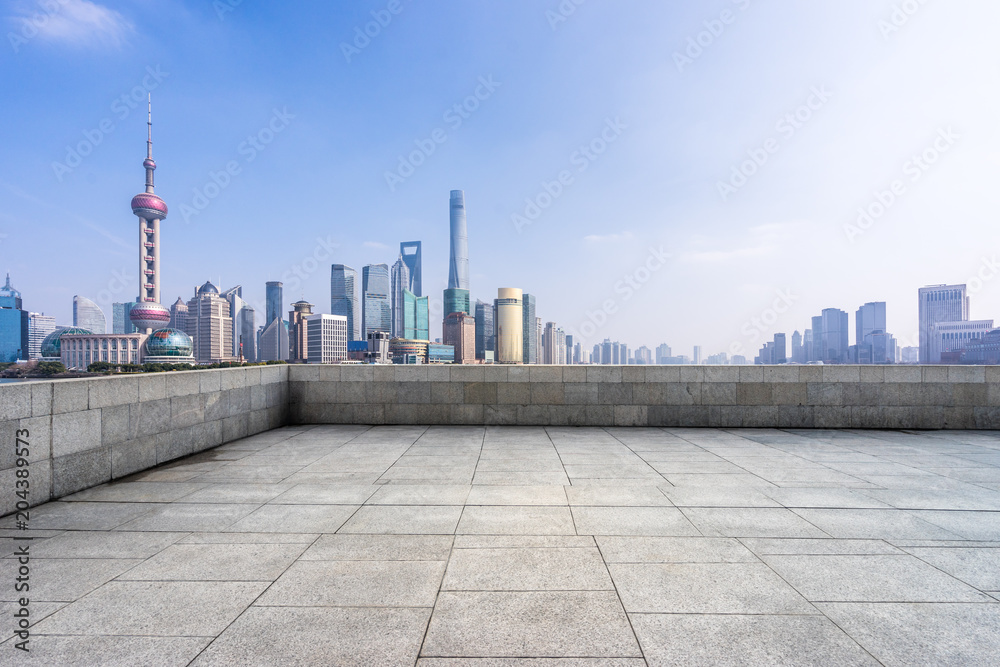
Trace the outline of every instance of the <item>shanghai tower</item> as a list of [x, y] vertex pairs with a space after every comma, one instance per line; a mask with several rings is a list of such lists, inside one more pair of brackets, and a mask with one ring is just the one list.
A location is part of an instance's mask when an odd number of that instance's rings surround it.
[[450, 255], [448, 288], [444, 292], [444, 314], [446, 319], [449, 314], [456, 312], [462, 312], [471, 315], [470, 305], [469, 276], [468, 237], [464, 192], [460, 190], [453, 190], [450, 194]]

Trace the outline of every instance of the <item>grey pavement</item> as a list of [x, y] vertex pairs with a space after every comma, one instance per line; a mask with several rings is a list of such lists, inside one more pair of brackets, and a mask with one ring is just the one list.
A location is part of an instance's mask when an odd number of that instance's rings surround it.
[[[13, 516], [0, 520], [3, 537], [0, 665], [392, 665], [442, 666], [835, 665], [994, 665], [1000, 647], [1000, 432], [924, 432], [737, 429], [348, 426], [303, 426], [263, 433], [34, 508], [28, 531], [16, 531]], [[31, 536], [31, 654], [13, 647], [15, 536]]]

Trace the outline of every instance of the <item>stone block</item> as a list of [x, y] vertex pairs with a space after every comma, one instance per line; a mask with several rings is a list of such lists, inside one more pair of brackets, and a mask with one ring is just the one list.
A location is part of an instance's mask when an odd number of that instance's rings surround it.
[[823, 381], [823, 367], [816, 365], [799, 366], [799, 381], [807, 383]]
[[623, 405], [614, 405], [614, 425], [631, 427], [640, 426], [645, 426], [648, 422], [647, 406]]
[[771, 385], [772, 399], [773, 403], [778, 406], [799, 406], [807, 404], [808, 398], [807, 384], [798, 382], [779, 382]]
[[[518, 407], [515, 405], [486, 405], [484, 408], [484, 418], [483, 423], [487, 425], [513, 425], [517, 423], [517, 413]], [[1000, 408], [997, 412], [1000, 413]]]
[[745, 428], [774, 428], [778, 421], [779, 415], [779, 411], [787, 409], [769, 405], [744, 405], [742, 408], [742, 426]]
[[721, 406], [710, 406], [709, 411], [710, 426], [717, 428], [738, 428], [742, 427], [742, 420], [743, 408], [735, 405], [725, 405]]
[[218, 391], [206, 394], [204, 394], [205, 412], [205, 421], [215, 421], [229, 416], [229, 392]]
[[366, 383], [362, 381], [353, 381], [343, 380], [339, 383], [336, 383], [336, 395], [335, 400], [338, 403], [351, 404], [363, 404], [366, 400]]
[[669, 383], [662, 386], [664, 391], [663, 400], [664, 404], [669, 405], [685, 406], [692, 405], [700, 405], [701, 401], [701, 391], [704, 385], [700, 383]]
[[449, 411], [448, 424], [463, 425], [478, 425], [483, 423], [485, 406], [481, 405], [449, 405]]
[[54, 415], [52, 421], [52, 449], [53, 457], [64, 457], [101, 447], [102, 428], [101, 421], [101, 413], [98, 409], [74, 413]]
[[[352, 411], [353, 415], [350, 423], [370, 425], [381, 425], [386, 423], [385, 416], [387, 406], [379, 405], [352, 405]], [[428, 404], [420, 407], [428, 414], [432, 414], [434, 412]]]
[[222, 420], [223, 438], [224, 442], [230, 442], [242, 438], [247, 437], [248, 431], [248, 417], [245, 413], [240, 415], [232, 416]]
[[565, 402], [564, 385], [560, 382], [529, 382], [531, 397], [531, 403], [538, 405], [563, 405]]
[[464, 402], [467, 404], [491, 405], [498, 404], [498, 395], [497, 397], [498, 386], [496, 383], [474, 382], [465, 383], [464, 391], [465, 393]]
[[[772, 385], [765, 383], [754, 383], [742, 382], [738, 384], [737, 397], [737, 404], [743, 406], [769, 406], [773, 405], [772, 392]], [[745, 418], [746, 412], [743, 413]]]
[[989, 430], [1000, 430], [1000, 407], [992, 407], [973, 408], [973, 415], [975, 422], [975, 428]]
[[533, 383], [538, 382], [555, 383], [559, 383], [563, 382], [563, 370], [561, 366], [529, 366], [529, 381]]
[[780, 428], [800, 428], [805, 429], [814, 427], [814, 408], [811, 406], [799, 405], [782, 405], [777, 407], [777, 415], [773, 427]]
[[487, 365], [485, 368], [485, 382], [491, 383], [509, 382], [509, 370], [507, 365]]
[[220, 370], [221, 376], [221, 389], [222, 391], [244, 388], [247, 386], [245, 369], [241, 368], [233, 368]]
[[[321, 369], [326, 367], [316, 364], [297, 364], [293, 365], [288, 365], [279, 367], [286, 369], [289, 378], [295, 381], [308, 382], [315, 382], [321, 380]], [[338, 371], [341, 375], [344, 369], [358, 369], [361, 367], [351, 366], [338, 367]]]
[[[319, 382], [339, 382], [341, 379], [341, 365], [333, 364], [318, 365], [319, 373]], [[384, 373], [389, 375], [389, 380], [393, 379], [391, 367], [386, 367], [382, 369]]]
[[527, 382], [508, 382], [497, 385], [497, 404], [502, 405], [526, 405], [532, 402], [532, 385]]
[[823, 371], [823, 381], [828, 383], [833, 382], [845, 383], [846, 382], [860, 382], [860, 368], [855, 366], [826, 365], [822, 367]]
[[222, 391], [222, 378], [223, 370], [217, 369], [215, 370], [207, 370], [199, 372], [200, 388], [200, 393], [218, 392]]
[[288, 366], [263, 366], [259, 368], [261, 377], [261, 384], [272, 384], [285, 381], [282, 375], [282, 371], [287, 372]]
[[755, 383], [762, 383], [764, 380], [764, 370], [763, 366], [739, 366], [739, 380], [742, 384], [744, 382]]
[[586, 366], [587, 374], [587, 382], [611, 383], [622, 382], [622, 368], [615, 366]]
[[250, 387], [250, 408], [252, 411], [261, 410], [267, 407], [267, 386], [258, 384]]
[[814, 427], [824, 429], [843, 429], [851, 427], [851, 408], [842, 406], [821, 406], [817, 405], [813, 409]]
[[193, 441], [194, 436], [198, 431], [200, 424], [188, 427], [177, 429], [156, 436], [156, 451], [157, 465], [190, 455], [194, 452]]
[[799, 382], [799, 370], [797, 366], [769, 365], [763, 366], [764, 382], [770, 383], [787, 382]]
[[736, 382], [706, 382], [701, 388], [701, 404], [706, 405], [720, 406], [724, 405], [729, 406], [734, 406], [738, 404], [738, 387], [754, 385], [743, 385]]
[[[161, 399], [163, 400], [152, 401], [134, 404], [130, 407], [130, 431], [127, 439], [132, 439], [144, 435], [150, 435], [165, 432], [174, 426], [171, 399]], [[179, 400], [196, 401], [198, 397], [194, 396]]]
[[30, 382], [22, 382], [18, 383], [8, 383], [0, 385], [0, 421], [18, 420], [32, 416], [32, 390]]
[[632, 404], [632, 385], [628, 383], [598, 383], [598, 399], [600, 404], [605, 405], [628, 405]]
[[567, 366], [563, 368], [563, 382], [568, 383], [585, 383], [587, 380], [587, 368], [584, 366]]
[[463, 383], [454, 383], [447, 380], [443, 381], [435, 381], [430, 383], [431, 402], [436, 404], [455, 405], [464, 403], [464, 387]]
[[[432, 382], [450, 382], [450, 364], [435, 364], [427, 366], [426, 370], [427, 376], [427, 381]], [[380, 366], [375, 366], [376, 372], [376, 379], [378, 379], [378, 374], [377, 372]]]
[[233, 389], [228, 391], [229, 397], [229, 416], [234, 416], [248, 413], [251, 408], [251, 387], [244, 386], [239, 388]]
[[521, 405], [517, 406], [516, 424], [523, 426], [544, 426], [550, 424], [550, 406], [528, 405], [524, 406]]
[[170, 398], [171, 406], [171, 428], [183, 428], [204, 421], [204, 398], [199, 394], [180, 396]]
[[200, 393], [200, 378], [198, 374], [204, 371], [188, 371], [184, 372], [173, 372], [166, 374], [166, 393], [169, 398], [188, 396]]
[[450, 368], [450, 378], [451, 382], [481, 383], [485, 382], [485, 366], [481, 365], [452, 365]]
[[149, 373], [138, 377], [138, 400], [141, 402], [157, 400], [161, 400], [167, 398], [166, 382], [166, 375], [162, 373]]
[[735, 366], [706, 366], [704, 369], [704, 381], [707, 383], [734, 383], [739, 381], [739, 367]]
[[919, 383], [922, 379], [922, 374], [921, 367], [917, 366], [888, 366], [883, 368], [884, 381], [887, 383]]
[[567, 405], [581, 405], [585, 406], [596, 405], [599, 403], [599, 384], [595, 383], [578, 382], [564, 384], [564, 403]]
[[982, 366], [948, 366], [948, 381], [954, 383], [984, 383], [986, 380], [986, 367]]
[[53, 458], [52, 463], [52, 495], [57, 498], [110, 481], [112, 472], [111, 465], [111, 446], [106, 446], [95, 449], [91, 449]]
[[645, 382], [645, 366], [639, 365], [631, 365], [622, 367], [622, 381], [625, 383], [641, 383]]
[[396, 384], [396, 402], [403, 404], [427, 404], [431, 403], [431, 390], [430, 383], [426, 382], [400, 382]]
[[650, 366], [646, 371], [646, 383], [663, 383], [667, 382], [674, 383], [680, 382], [680, 366]]
[[530, 370], [531, 366], [522, 365], [520, 366], [515, 365], [507, 368], [507, 382], [529, 382], [530, 378]]
[[818, 406], [840, 406], [844, 405], [844, 389], [843, 384], [830, 382], [824, 382], [822, 383], [809, 383], [807, 386], [807, 400], [809, 405]]
[[56, 381], [52, 383], [52, 414], [62, 414], [87, 410], [89, 406], [89, 380], [67, 380], [65, 381]]
[[656, 405], [652, 405], [647, 408], [648, 427], [658, 427], [677, 426], [679, 421], [678, 411], [679, 413], [679, 406]]
[[139, 438], [111, 445], [111, 456], [112, 478], [117, 479], [157, 466], [156, 449], [157, 435], [147, 435]]
[[[52, 424], [51, 418], [46, 416], [23, 419], [17, 421], [3, 422], [7, 426], [3, 429], [4, 445], [0, 450], [4, 453], [0, 469], [12, 468], [16, 460], [16, 454], [14, 445], [18, 430], [22, 430], [22, 439], [29, 440], [29, 456], [27, 457], [30, 462], [43, 461], [51, 458]], [[11, 458], [7, 459], [8, 451]], [[6, 465], [9, 459], [10, 465]], [[27, 431], [26, 438], [24, 432]]]
[[[424, 365], [396, 365], [394, 375], [396, 382], [402, 383], [423, 382], [428, 382], [428, 368]], [[372, 378], [366, 378], [370, 382]]]
[[108, 445], [112, 445], [124, 442], [131, 438], [130, 423], [130, 412], [133, 406], [127, 405], [109, 407], [100, 410], [102, 427], [102, 443]]
[[261, 384], [261, 371], [260, 367], [248, 367], [244, 369], [245, 379], [245, 385], [248, 387], [256, 386]]
[[867, 365], [859, 367], [859, 381], [862, 383], [882, 383], [885, 381], [884, 372], [884, 366], [878, 365]]
[[30, 415], [36, 417], [52, 415], [53, 388], [54, 382], [47, 382], [39, 381], [30, 383], [31, 389], [31, 405], [32, 411]]
[[701, 383], [705, 381], [705, 371], [704, 367], [698, 366], [680, 366], [680, 378], [681, 382], [696, 383]]
[[677, 406], [677, 422], [675, 426], [687, 428], [703, 428], [709, 426], [711, 415], [710, 406], [692, 405], [694, 406]]
[[975, 407], [987, 405], [987, 384], [980, 382], [974, 382], [970, 383], [957, 383], [952, 385], [952, 401], [954, 406], [959, 407]]
[[922, 382], [927, 383], [934, 383], [949, 382], [949, 366], [921, 366], [922, 376]]
[[943, 423], [937, 428], [965, 430], [977, 428], [976, 424], [975, 407], [949, 407], [943, 408]]

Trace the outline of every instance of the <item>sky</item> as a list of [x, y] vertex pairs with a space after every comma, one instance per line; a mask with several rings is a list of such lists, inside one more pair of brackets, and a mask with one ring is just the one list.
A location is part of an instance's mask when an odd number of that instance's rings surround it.
[[423, 241], [423, 288], [438, 316], [447, 279], [449, 190], [465, 190], [473, 299], [493, 301], [499, 287], [519, 287], [536, 296], [538, 317], [556, 322], [588, 347], [608, 337], [636, 347], [669, 344], [675, 354], [753, 354], [774, 332], [804, 331], [824, 307], [854, 313], [864, 302], [887, 301], [889, 329], [903, 345], [916, 345], [918, 287], [967, 282], [975, 318], [1000, 318], [1000, 124], [1000, 4], [986, 0], [714, 0], [697, 2], [571, 0], [298, 2], [22, 0], [2, 3], [0, 142], [0, 268], [23, 294], [25, 308], [71, 323], [74, 294], [94, 299], [111, 315], [111, 302], [134, 300], [138, 290], [138, 223], [127, 204], [143, 188], [147, 95], [152, 95], [156, 191], [171, 209], [161, 228], [164, 305], [209, 280], [223, 288], [244, 285], [244, 297], [262, 313], [266, 280], [285, 282], [285, 311], [301, 297], [329, 313], [331, 264], [393, 264], [401, 241]]

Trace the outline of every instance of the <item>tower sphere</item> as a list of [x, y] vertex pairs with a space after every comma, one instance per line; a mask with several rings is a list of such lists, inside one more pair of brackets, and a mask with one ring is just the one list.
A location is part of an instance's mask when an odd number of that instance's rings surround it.
[[141, 193], [132, 198], [131, 205], [133, 214], [139, 217], [149, 220], [157, 219], [162, 220], [166, 218], [168, 211], [166, 203], [158, 196], [152, 193]]
[[167, 326], [171, 320], [170, 311], [159, 303], [151, 302], [143, 302], [135, 305], [131, 310], [130, 315], [130, 319], [132, 323], [141, 333], [151, 329], [155, 330], [163, 328]]

